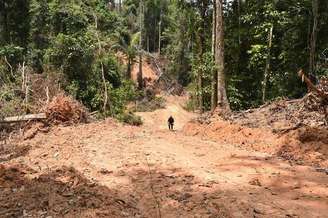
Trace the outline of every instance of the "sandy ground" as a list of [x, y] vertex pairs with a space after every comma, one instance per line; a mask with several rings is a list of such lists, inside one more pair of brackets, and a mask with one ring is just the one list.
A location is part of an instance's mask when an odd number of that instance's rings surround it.
[[[152, 82], [156, 80], [158, 77], [158, 76], [151, 65], [151, 63], [147, 61], [148, 60], [144, 58], [142, 63], [142, 67], [143, 77], [144, 79], [148, 79]], [[132, 80], [136, 82], [137, 82], [138, 75], [139, 71], [139, 61], [136, 61], [133, 65], [131, 71]]]
[[[167, 108], [152, 112], [140, 113], [146, 123], [141, 127], [126, 126], [109, 119], [101, 122], [68, 127], [56, 127], [48, 133], [39, 133], [35, 138], [21, 143], [15, 153], [0, 156], [0, 217], [147, 217], [151, 218], [160, 217], [285, 217], [328, 217], [328, 176], [309, 167], [289, 163], [264, 153], [247, 151], [236, 145], [221, 144], [203, 139], [198, 136], [186, 136], [181, 130], [185, 123], [197, 115], [185, 111], [181, 105], [185, 99], [181, 97], [167, 97]], [[166, 120], [170, 114], [176, 118], [176, 131], [167, 131]]]

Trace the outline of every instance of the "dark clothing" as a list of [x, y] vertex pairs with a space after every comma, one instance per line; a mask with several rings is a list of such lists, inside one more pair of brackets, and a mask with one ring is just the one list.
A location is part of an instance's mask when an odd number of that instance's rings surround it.
[[174, 123], [174, 119], [171, 115], [168, 120], [168, 124], [169, 130], [173, 130]]

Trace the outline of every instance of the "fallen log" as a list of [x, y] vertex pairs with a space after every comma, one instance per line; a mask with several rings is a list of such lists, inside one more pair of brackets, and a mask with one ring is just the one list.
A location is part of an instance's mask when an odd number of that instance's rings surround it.
[[32, 114], [17, 116], [11, 117], [7, 117], [2, 120], [0, 120], [0, 123], [9, 123], [20, 122], [34, 120], [42, 120], [47, 119], [47, 117], [45, 113], [40, 113], [38, 114]]

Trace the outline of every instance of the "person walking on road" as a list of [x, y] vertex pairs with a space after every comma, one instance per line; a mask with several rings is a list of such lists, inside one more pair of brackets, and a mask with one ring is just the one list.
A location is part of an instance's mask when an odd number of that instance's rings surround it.
[[168, 119], [168, 124], [169, 130], [173, 130], [174, 123], [174, 119], [171, 115]]

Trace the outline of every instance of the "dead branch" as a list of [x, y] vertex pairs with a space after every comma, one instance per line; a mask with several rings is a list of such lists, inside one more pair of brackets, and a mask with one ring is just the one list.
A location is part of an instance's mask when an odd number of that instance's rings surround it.
[[314, 91], [322, 98], [326, 100], [328, 100], [328, 94], [327, 94], [324, 92], [318, 89], [305, 74], [302, 69], [298, 72], [299, 77], [301, 77], [303, 82], [304, 81], [307, 85], [308, 89]]
[[12, 66], [8, 61], [6, 56], [5, 55], [4, 59], [6, 63], [10, 68], [11, 76], [14, 77], [13, 71], [13, 67]]

